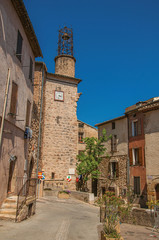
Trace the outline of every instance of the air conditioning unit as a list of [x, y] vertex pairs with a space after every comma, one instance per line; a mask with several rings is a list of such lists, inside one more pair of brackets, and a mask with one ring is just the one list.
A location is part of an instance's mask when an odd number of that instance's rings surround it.
[[31, 139], [32, 137], [32, 132], [31, 128], [27, 127], [25, 129], [24, 135], [24, 139]]

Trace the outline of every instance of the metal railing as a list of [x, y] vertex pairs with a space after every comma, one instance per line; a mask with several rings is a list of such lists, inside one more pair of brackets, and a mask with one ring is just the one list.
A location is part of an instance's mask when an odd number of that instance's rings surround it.
[[17, 195], [17, 204], [16, 217], [16, 221], [17, 221], [18, 216], [20, 212], [24, 205], [26, 205], [27, 198], [30, 197], [36, 197], [36, 190], [37, 182], [37, 178], [32, 178], [25, 181], [25, 182], [19, 191]]

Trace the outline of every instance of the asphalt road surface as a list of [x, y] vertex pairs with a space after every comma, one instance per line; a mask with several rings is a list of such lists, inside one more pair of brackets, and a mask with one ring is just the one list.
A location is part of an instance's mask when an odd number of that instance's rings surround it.
[[83, 203], [79, 201], [70, 199], [68, 200], [59, 200], [56, 198], [49, 198], [45, 199], [40, 199], [37, 203], [37, 213], [29, 219], [25, 220], [20, 223], [16, 223], [3, 220], [0, 220], [0, 240], [97, 240], [98, 238], [97, 230], [97, 226], [99, 223], [99, 208], [88, 204]]

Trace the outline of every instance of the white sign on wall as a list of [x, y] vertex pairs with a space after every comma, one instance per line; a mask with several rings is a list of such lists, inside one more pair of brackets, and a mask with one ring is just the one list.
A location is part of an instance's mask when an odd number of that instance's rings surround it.
[[75, 168], [69, 168], [69, 172], [70, 176], [71, 174], [74, 175], [75, 173]]

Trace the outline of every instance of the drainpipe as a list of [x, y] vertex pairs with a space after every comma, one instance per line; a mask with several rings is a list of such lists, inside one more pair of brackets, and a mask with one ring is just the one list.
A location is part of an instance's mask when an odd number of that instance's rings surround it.
[[1, 148], [2, 140], [3, 130], [4, 126], [4, 122], [6, 110], [7, 104], [8, 95], [10, 80], [10, 67], [8, 70], [7, 83], [6, 84], [5, 97], [4, 102], [2, 115], [2, 119], [0, 133], [0, 146]]
[[44, 78], [44, 64], [43, 62], [42, 71], [42, 81], [41, 94], [41, 98], [40, 113], [39, 128], [38, 140], [37, 155], [37, 169], [36, 176], [38, 179], [38, 174], [39, 160], [40, 150], [41, 136], [41, 128], [42, 114], [43, 100], [43, 92]]

